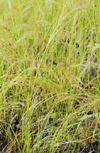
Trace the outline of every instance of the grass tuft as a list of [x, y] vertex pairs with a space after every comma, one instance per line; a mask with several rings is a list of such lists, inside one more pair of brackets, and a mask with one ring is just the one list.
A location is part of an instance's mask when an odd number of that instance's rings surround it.
[[54, 0], [35, 1], [29, 0], [18, 0], [14, 1], [10, 0], [7, 1], [1, 0], [0, 5], [0, 69], [0, 122], [1, 126], [0, 133], [0, 149], [1, 153], [13, 152], [42, 153], [50, 152], [54, 153], [61, 152], [72, 152], [74, 153], [79, 152], [86, 153], [84, 152], [100, 151], [100, 46], [99, 42], [100, 36], [100, 13], [99, 0], [93, 1], [84, 1], [80, 0], [76, 1]]

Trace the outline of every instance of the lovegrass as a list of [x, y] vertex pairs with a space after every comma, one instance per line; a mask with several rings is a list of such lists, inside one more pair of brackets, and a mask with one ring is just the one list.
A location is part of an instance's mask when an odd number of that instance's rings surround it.
[[[95, 150], [99, 152], [100, 150], [100, 41], [100, 9], [99, 0], [77, 0], [79, 1], [73, 0], [40, 0], [36, 1], [28, 0], [0, 0], [0, 35], [1, 33], [0, 42], [0, 122], [1, 126], [0, 133], [1, 137], [0, 144], [0, 151], [5, 153], [16, 152], [20, 153], [24, 152], [31, 153], [44, 153], [49, 152], [55, 153], [59, 151], [64, 152], [85, 152], [87, 147], [87, 152]], [[94, 147], [96, 141], [98, 145]]]

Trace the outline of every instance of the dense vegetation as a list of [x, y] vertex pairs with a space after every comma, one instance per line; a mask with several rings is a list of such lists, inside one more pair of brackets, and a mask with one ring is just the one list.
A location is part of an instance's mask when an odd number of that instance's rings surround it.
[[1, 153], [59, 153], [57, 152], [77, 153], [100, 152], [100, 9], [99, 0], [45, 0], [0, 0], [0, 126], [1, 124], [0, 133], [0, 149]]

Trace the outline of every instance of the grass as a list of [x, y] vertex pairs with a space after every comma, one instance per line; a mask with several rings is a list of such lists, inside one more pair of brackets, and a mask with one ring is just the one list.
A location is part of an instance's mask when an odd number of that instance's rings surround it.
[[[0, 120], [1, 128], [0, 132], [1, 136], [0, 141], [1, 144], [0, 149], [1, 152], [13, 152], [42, 153], [49, 152], [55, 153], [60, 150], [62, 152], [84, 152], [88, 149], [87, 152], [95, 150], [100, 151], [100, 58], [99, 60], [100, 54], [100, 13], [99, 0], [90, 0], [84, 1], [80, 0], [76, 1], [46, 0], [42, 1], [42, 0], [35, 1], [29, 0], [18, 0], [14, 1], [10, 0], [0, 0], [0, 35], [1, 33], [0, 42]], [[95, 148], [94, 145], [96, 141], [98, 144]]]

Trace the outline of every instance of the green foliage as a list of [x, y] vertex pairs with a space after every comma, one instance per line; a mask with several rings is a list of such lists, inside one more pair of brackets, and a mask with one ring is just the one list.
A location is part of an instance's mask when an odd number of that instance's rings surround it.
[[80, 150], [82, 144], [92, 144], [96, 141], [100, 141], [100, 123], [99, 125], [100, 117], [100, 46], [99, 42], [100, 34], [100, 11], [99, 0], [93, 1], [71, 0], [40, 0], [36, 1], [28, 0], [15, 0], [17, 1], [9, 0], [1, 0], [0, 5], [0, 51], [0, 116], [2, 140], [7, 142], [7, 145], [3, 146], [4, 142], [1, 143], [2, 152], [12, 152], [12, 150], [16, 152], [25, 152], [30, 153], [39, 152], [51, 152], [53, 153], [61, 149], [63, 153], [66, 148], [66, 152]]

